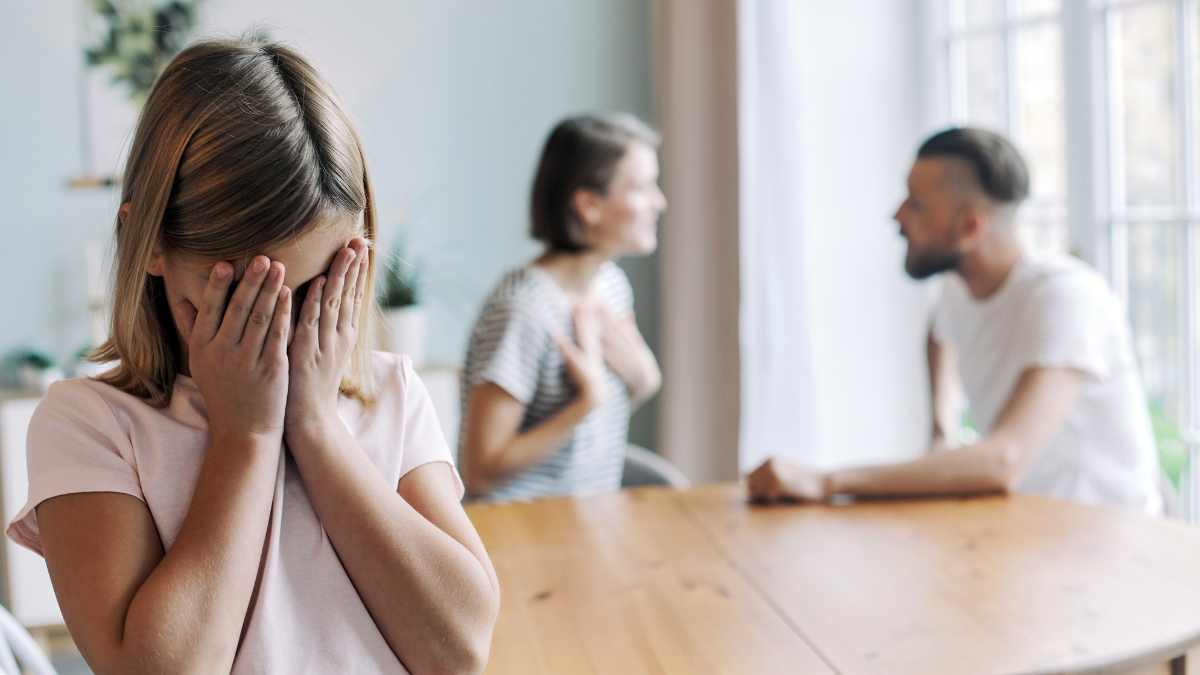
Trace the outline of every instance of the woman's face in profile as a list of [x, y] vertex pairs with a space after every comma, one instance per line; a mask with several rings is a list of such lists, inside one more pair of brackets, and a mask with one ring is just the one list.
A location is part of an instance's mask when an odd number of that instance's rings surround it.
[[657, 153], [651, 146], [636, 141], [628, 149], [618, 165], [605, 195], [598, 197], [595, 210], [590, 210], [587, 226], [589, 243], [593, 248], [609, 251], [615, 257], [626, 255], [647, 255], [657, 248], [657, 226], [659, 217], [667, 207], [666, 199], [657, 183], [659, 172]]

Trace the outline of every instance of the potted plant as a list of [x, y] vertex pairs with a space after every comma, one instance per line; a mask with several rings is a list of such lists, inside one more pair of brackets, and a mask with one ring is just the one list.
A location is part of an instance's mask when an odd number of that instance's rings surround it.
[[395, 353], [408, 355], [412, 360], [414, 367], [421, 367], [425, 362], [428, 317], [426, 308], [420, 306], [420, 281], [418, 268], [404, 259], [404, 247], [402, 241], [393, 246], [384, 263], [378, 295], [384, 318], [385, 337], [382, 341], [385, 349]]
[[56, 367], [54, 360], [45, 353], [30, 349], [17, 354], [14, 359], [15, 365], [22, 389], [44, 393], [52, 383], [64, 379], [64, 374], [61, 368]]

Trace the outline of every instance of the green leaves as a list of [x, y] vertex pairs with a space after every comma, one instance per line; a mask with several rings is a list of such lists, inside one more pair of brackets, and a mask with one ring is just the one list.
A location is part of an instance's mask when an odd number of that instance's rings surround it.
[[127, 84], [133, 104], [140, 107], [159, 73], [184, 46], [190, 32], [197, 24], [198, 8], [203, 0], [173, 0], [163, 3], [130, 0], [126, 2], [114, 2], [110, 0], [89, 0], [91, 9], [95, 17], [94, 40], [84, 50], [86, 62], [89, 66], [106, 68], [111, 72], [113, 84]]
[[396, 244], [385, 258], [385, 264], [381, 278], [380, 302], [384, 308], [400, 308], [419, 304], [419, 287], [420, 283], [418, 268], [403, 259], [403, 242]]

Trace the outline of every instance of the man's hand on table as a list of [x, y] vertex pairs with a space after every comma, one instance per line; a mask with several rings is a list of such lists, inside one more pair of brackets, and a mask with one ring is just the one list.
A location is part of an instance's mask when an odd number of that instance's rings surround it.
[[811, 471], [777, 458], [770, 458], [747, 477], [747, 486], [750, 499], [759, 502], [797, 501], [802, 502], [823, 502], [829, 495], [828, 478], [826, 474]]

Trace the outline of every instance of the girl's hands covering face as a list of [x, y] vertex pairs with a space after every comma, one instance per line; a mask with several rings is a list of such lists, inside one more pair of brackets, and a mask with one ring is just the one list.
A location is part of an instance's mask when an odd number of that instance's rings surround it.
[[183, 338], [187, 342], [190, 373], [204, 398], [213, 437], [225, 434], [282, 437], [286, 399], [289, 386], [287, 345], [291, 322], [290, 290], [284, 286], [285, 266], [264, 256], [257, 256], [250, 263], [240, 283], [230, 297], [229, 290], [234, 277], [234, 267], [226, 261], [212, 267], [198, 308], [186, 300], [179, 301], [175, 307]]
[[307, 294], [300, 307], [298, 320], [291, 343], [287, 350], [290, 377], [284, 422], [286, 434], [290, 436], [319, 425], [337, 423], [336, 410], [340, 385], [358, 339], [358, 330], [369, 267], [369, 248], [366, 239], [356, 238], [336, 254], [326, 274], [318, 276], [310, 282]]

